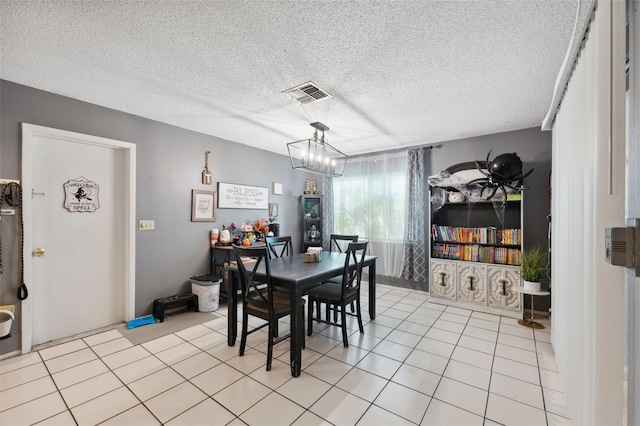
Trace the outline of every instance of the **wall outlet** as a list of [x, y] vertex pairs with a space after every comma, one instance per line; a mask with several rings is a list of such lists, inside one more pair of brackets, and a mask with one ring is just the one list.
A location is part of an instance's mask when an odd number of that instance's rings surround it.
[[155, 228], [155, 221], [153, 220], [139, 220], [139, 230], [149, 231], [150, 230], [154, 230]]

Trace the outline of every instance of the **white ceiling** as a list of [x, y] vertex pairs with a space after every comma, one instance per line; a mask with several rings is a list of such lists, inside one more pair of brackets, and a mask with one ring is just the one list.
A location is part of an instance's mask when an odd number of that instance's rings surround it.
[[[579, 0], [431, 1], [238, 0], [234, 1], [0, 1], [0, 76], [4, 79], [285, 155], [287, 142], [310, 137], [314, 131], [308, 123], [319, 121], [330, 127], [326, 135], [331, 144], [350, 155], [540, 126], [551, 101], [554, 83], [571, 38]], [[282, 91], [311, 80], [334, 96], [304, 106]]]

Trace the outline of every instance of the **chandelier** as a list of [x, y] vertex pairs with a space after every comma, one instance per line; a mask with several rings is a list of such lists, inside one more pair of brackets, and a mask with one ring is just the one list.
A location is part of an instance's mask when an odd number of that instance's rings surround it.
[[342, 176], [346, 162], [347, 156], [343, 153], [329, 144], [325, 138], [324, 132], [330, 128], [319, 122], [309, 124], [316, 129], [315, 130], [312, 138], [288, 143], [287, 146], [291, 163], [293, 168], [307, 172], [329, 176]]

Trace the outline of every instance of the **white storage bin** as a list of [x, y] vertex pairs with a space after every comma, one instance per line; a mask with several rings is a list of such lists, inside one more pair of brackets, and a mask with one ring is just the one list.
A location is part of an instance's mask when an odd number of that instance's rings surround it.
[[219, 305], [220, 286], [223, 280], [214, 275], [203, 275], [191, 277], [192, 291], [198, 298], [198, 310], [204, 312], [211, 312], [218, 309]]

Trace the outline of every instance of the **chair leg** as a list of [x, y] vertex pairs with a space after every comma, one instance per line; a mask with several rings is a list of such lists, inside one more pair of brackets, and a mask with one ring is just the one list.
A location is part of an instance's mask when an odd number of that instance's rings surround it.
[[346, 306], [342, 303], [340, 307], [341, 319], [341, 324], [343, 340], [343, 345], [345, 348], [348, 347], [347, 327], [346, 318]]
[[307, 318], [308, 320], [308, 326], [307, 324], [308, 329], [307, 332], [308, 336], [312, 336], [313, 324], [313, 309], [315, 302], [309, 302]]
[[360, 301], [358, 298], [356, 302], [357, 317], [359, 328], [360, 333], [364, 333], [364, 330], [362, 321], [361, 308]]
[[247, 340], [248, 328], [248, 314], [244, 308], [243, 310], [243, 317], [242, 315], [243, 320], [241, 338], [240, 346], [239, 351], [239, 356], [243, 356], [244, 354]]
[[[268, 331], [268, 348], [267, 359], [266, 370], [269, 371], [271, 370], [272, 359], [273, 355], [273, 345], [274, 335], [275, 331], [274, 319], [269, 320]], [[276, 319], [275, 319], [276, 322], [278, 320]]]

